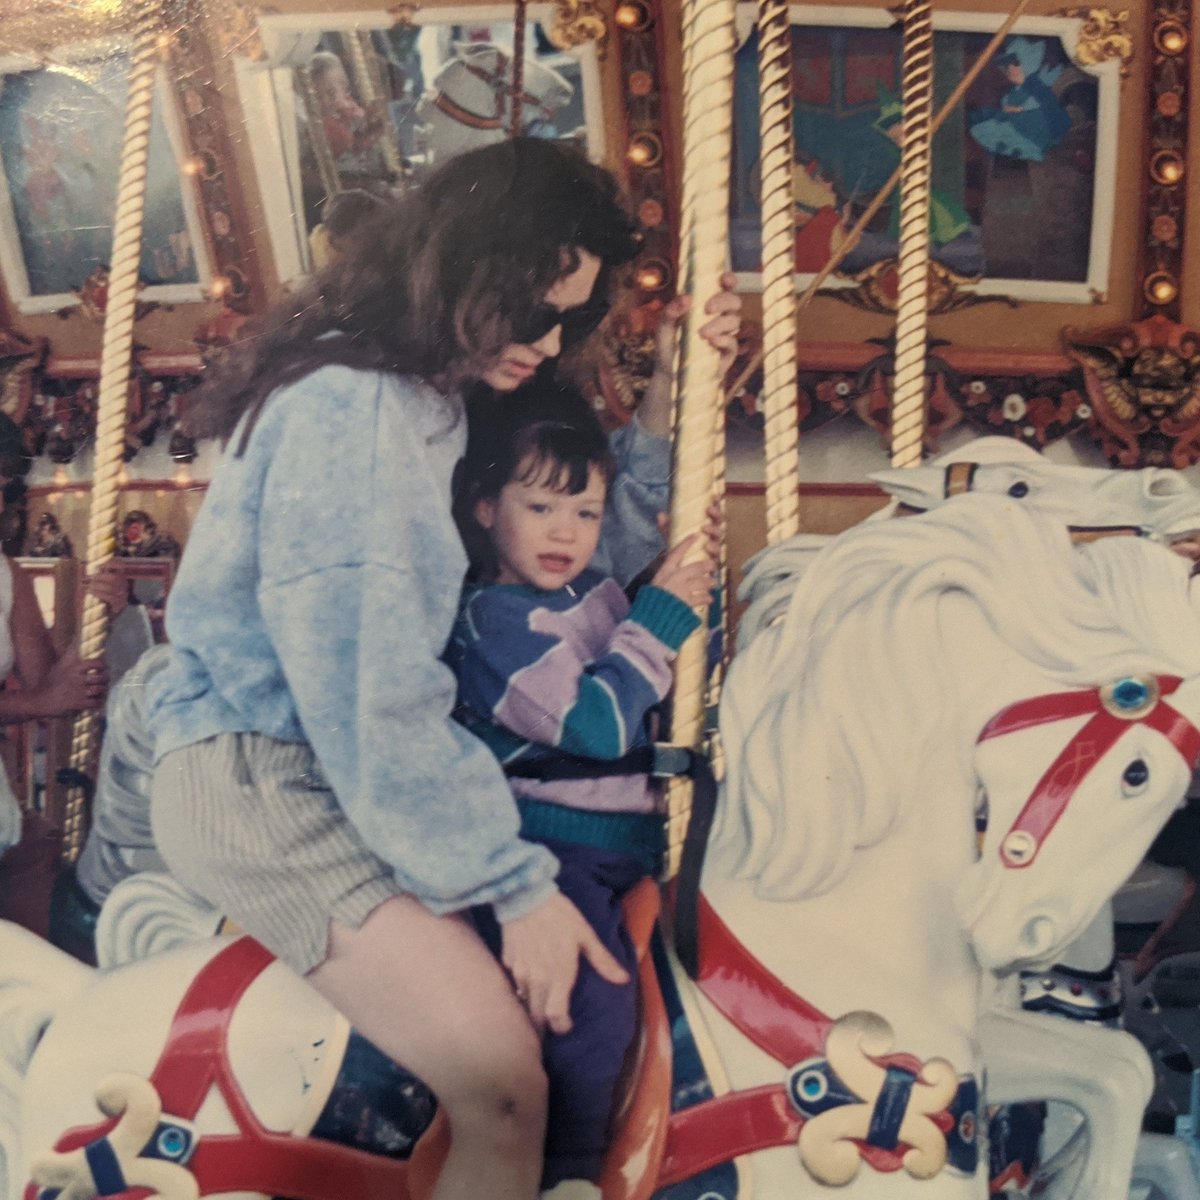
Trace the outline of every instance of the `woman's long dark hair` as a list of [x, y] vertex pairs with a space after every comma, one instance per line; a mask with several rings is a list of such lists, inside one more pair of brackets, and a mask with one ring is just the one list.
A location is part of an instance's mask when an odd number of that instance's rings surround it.
[[608, 269], [631, 259], [636, 251], [635, 224], [620, 204], [614, 177], [573, 150], [545, 140], [519, 137], [450, 159], [403, 199], [387, 203], [346, 238], [344, 253], [307, 286], [268, 316], [259, 332], [228, 352], [196, 394], [187, 414], [190, 434], [228, 438], [244, 414], [251, 413], [250, 427], [270, 393], [328, 363], [387, 370], [457, 385], [484, 369], [512, 339], [512, 320], [539, 302], [555, 281], [576, 268], [579, 248], [598, 256], [604, 269], [597, 288], [608, 287]]

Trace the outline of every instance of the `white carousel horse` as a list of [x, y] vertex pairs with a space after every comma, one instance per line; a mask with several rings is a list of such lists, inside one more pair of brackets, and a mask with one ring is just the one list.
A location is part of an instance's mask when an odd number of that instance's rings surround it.
[[[453, 57], [439, 70], [417, 108], [416, 118], [423, 131], [420, 138], [428, 164], [435, 165], [465, 151], [504, 140], [510, 133], [512, 105], [513, 61], [511, 52], [491, 43], [456, 43]], [[555, 112], [570, 103], [575, 89], [561, 74], [526, 54], [523, 67], [522, 130], [529, 133], [539, 126], [552, 125]]]
[[[1047, 963], [1087, 925], [1116, 882], [1129, 874], [1186, 786], [1193, 760], [1147, 730], [1109, 713], [1120, 677], [1163, 671], [1191, 676], [1200, 653], [1200, 630], [1189, 630], [1186, 564], [1136, 538], [1101, 542], [1070, 556], [1061, 528], [1054, 537], [998, 499], [975, 496], [916, 520], [865, 524], [838, 538], [794, 588], [784, 616], [743, 643], [724, 688], [721, 721], [729, 772], [703, 878], [703, 893], [716, 919], [782, 984], [823, 1014], [818, 1035], [778, 1048], [764, 1035], [752, 1046], [737, 1017], [742, 998], [717, 975], [699, 1002], [734, 1094], [779, 1083], [782, 1064], [808, 1121], [799, 1127], [800, 1156], [809, 1175], [852, 1196], [964, 1197], [981, 1195], [979, 1182], [946, 1169], [947, 1143], [923, 1126], [928, 1144], [904, 1133], [900, 1114], [944, 1110], [951, 1080], [989, 1068], [989, 1102], [1055, 1098], [1079, 1104], [1097, 1119], [1079, 1196], [1124, 1198], [1150, 1078], [1147, 1056], [1126, 1034], [1078, 1027], [1090, 1047], [1101, 1036], [1119, 1077], [1102, 1103], [1080, 1092], [1092, 1070], [1085, 1060], [1081, 1084], [1004, 1070], [1019, 1053], [985, 1011], [985, 974]], [[796, 1150], [782, 1147], [752, 1156], [755, 1194], [775, 1198], [797, 1187]], [[962, 801], [981, 783], [987, 791], [989, 824], [979, 854]], [[1137, 797], [1166, 771], [1172, 783], [1147, 825], [1135, 830]], [[900, 1052], [940, 1064], [898, 1081], [879, 1068], [879, 1057]], [[1040, 1029], [1044, 1040], [1077, 1036], [1072, 1027], [1018, 1012], [1023, 1037]], [[860, 1161], [860, 1142], [890, 1146], [886, 1175]], [[1070, 741], [1049, 769], [1043, 751], [1051, 729]], [[1128, 700], [1157, 712], [1142, 684], [1129, 684]], [[1029, 529], [1042, 530], [1041, 549], [1031, 554]], [[1134, 806], [1099, 813], [1126, 794]], [[891, 1089], [911, 1088], [906, 1106]], [[1189, 708], [1200, 687], [1186, 684]], [[873, 1014], [840, 1024], [844, 1013]]]
[[[772, 1200], [846, 1184], [837, 1195], [953, 1200], [984, 1195], [987, 1171], [975, 1161], [983, 973], [1045, 960], [1085, 925], [1115, 879], [1130, 871], [1183, 792], [1200, 745], [1200, 638], [1178, 635], [1187, 600], [1184, 562], [1133, 538], [1067, 554], [1065, 532], [987, 497], [974, 497], [921, 519], [863, 525], [843, 536], [799, 585], [786, 617], [754, 639], [730, 673], [722, 725], [731, 770], [702, 887], [709, 916], [702, 930], [699, 1000], [732, 1091], [669, 1119], [662, 1183], [691, 1174], [695, 1159], [750, 1151], [759, 1196]], [[248, 939], [197, 941], [108, 972], [92, 973], [14, 926], [0, 926], [0, 1137], [10, 1182], [5, 1200], [41, 1200], [30, 1178], [72, 1200], [145, 1184], [167, 1200], [209, 1194], [327, 1200], [405, 1196], [397, 1164], [305, 1138], [328, 1095], [347, 1032], [329, 1007]], [[1091, 1150], [1088, 1200], [1122, 1196], [1133, 1143], [1105, 1125]], [[1145, 1054], [1114, 1033], [1132, 1067], [1130, 1104], [1145, 1103]], [[980, 788], [988, 795], [989, 829], [977, 854], [974, 817]]]
[[[867, 519], [872, 521], [909, 513], [929, 511], [962, 494], [977, 493], [1006, 498], [1014, 510], [1029, 509], [1058, 518], [1078, 542], [1115, 531], [1167, 543], [1200, 529], [1200, 491], [1175, 471], [1161, 468], [1121, 471], [1053, 463], [1023, 443], [1008, 437], [979, 437], [921, 467], [882, 470], [869, 475], [891, 498], [890, 504]], [[808, 561], [833, 541], [831, 535], [807, 534], [788, 540], [785, 550], [769, 555], [773, 571], [784, 583], [784, 597]], [[762, 595], [771, 583], [762, 569], [755, 566], [757, 595]], [[755, 606], [755, 620], [771, 620], [775, 609], [767, 603]], [[739, 622], [739, 638], [752, 636], [757, 624]]]

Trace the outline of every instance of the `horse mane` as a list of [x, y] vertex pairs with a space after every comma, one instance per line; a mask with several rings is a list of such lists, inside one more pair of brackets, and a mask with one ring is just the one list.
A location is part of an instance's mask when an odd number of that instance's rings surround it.
[[944, 733], [956, 698], [945, 685], [954, 678], [935, 608], [949, 592], [968, 598], [1003, 644], [1066, 686], [1090, 686], [1131, 673], [1200, 674], [1200, 622], [1188, 602], [1188, 563], [1159, 546], [1134, 538], [1108, 539], [1074, 550], [1062, 524], [993, 496], [969, 495], [919, 517], [860, 524], [815, 554], [810, 540], [794, 539], [764, 553], [754, 567], [748, 641], [739, 648], [723, 690], [720, 724], [728, 769], [712, 840], [764, 899], [790, 900], [829, 889], [847, 869], [854, 850], [880, 842], [906, 803], [928, 793], [920, 784], [925, 764], [933, 754], [954, 753]]

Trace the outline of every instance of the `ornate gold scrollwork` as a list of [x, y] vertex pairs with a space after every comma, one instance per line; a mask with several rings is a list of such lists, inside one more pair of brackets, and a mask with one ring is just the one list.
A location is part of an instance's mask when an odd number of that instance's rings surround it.
[[[826, 288], [819, 293], [870, 312], [895, 313], [897, 301], [897, 265], [895, 259], [884, 259], [853, 275], [838, 275], [854, 281], [854, 288]], [[1018, 302], [1007, 296], [998, 294], [978, 294], [964, 290], [964, 285], [977, 284], [982, 277], [962, 275], [935, 261], [930, 261], [928, 271], [928, 312], [938, 315], [981, 304], [999, 302], [1016, 308]]]
[[219, 16], [211, 23], [221, 51], [224, 56], [237, 55], [255, 62], [263, 62], [267, 57], [258, 22], [258, 13], [272, 10], [256, 8], [226, 0], [219, 7]]
[[1099, 8], [1076, 7], [1060, 10], [1059, 15], [1083, 20], [1074, 57], [1075, 62], [1081, 67], [1094, 66], [1115, 58], [1120, 60], [1122, 78], [1129, 75], [1134, 54], [1134, 38], [1128, 27], [1130, 13], [1128, 9], [1115, 11]]
[[550, 40], [557, 48], [565, 50], [590, 42], [595, 42], [602, 56], [605, 52], [609, 33], [607, 22], [596, 0], [555, 0], [555, 15], [553, 24], [548, 34]]

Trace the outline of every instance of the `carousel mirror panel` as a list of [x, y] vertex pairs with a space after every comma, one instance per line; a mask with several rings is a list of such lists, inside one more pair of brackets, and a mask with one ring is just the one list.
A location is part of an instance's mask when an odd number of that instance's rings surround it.
[[508, 5], [416, 10], [398, 22], [392, 14], [259, 14], [254, 54], [235, 57], [238, 89], [280, 279], [289, 283], [322, 265], [339, 234], [381, 198], [396, 195], [430, 168], [462, 151], [505, 138], [516, 127], [527, 135], [579, 142], [597, 160], [603, 155], [603, 128], [596, 48], [591, 44], [563, 51], [551, 43], [552, 6], [533, 4], [528, 9], [523, 56], [514, 55], [513, 9]]

